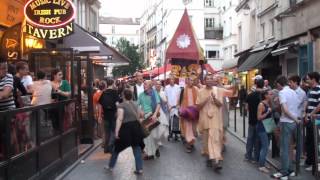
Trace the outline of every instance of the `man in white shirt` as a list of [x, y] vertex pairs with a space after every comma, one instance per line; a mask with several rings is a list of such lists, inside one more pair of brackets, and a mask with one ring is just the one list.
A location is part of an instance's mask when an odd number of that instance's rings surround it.
[[19, 61], [21, 62], [16, 63], [16, 69], [17, 73], [16, 76], [20, 78], [23, 85], [27, 91], [28, 93], [32, 93], [32, 88], [33, 82], [32, 77], [28, 74], [29, 72], [29, 68], [27, 63], [23, 61]]
[[134, 96], [133, 98], [136, 102], [140, 94], [144, 92], [144, 83], [143, 74], [139, 72], [138, 72], [135, 74], [136, 78], [136, 83], [133, 88]]
[[165, 88], [165, 93], [168, 100], [169, 112], [174, 106], [178, 106], [179, 104], [178, 102], [180, 97], [180, 93], [181, 89], [180, 89], [179, 85], [175, 84], [175, 80], [174, 77], [170, 77], [169, 82], [169, 86], [168, 84]]
[[272, 177], [278, 179], [287, 179], [293, 172], [293, 166], [291, 160], [289, 150], [290, 152], [291, 139], [296, 130], [297, 124], [300, 124], [299, 112], [298, 108], [301, 102], [297, 94], [294, 90], [289, 88], [287, 77], [281, 76], [276, 79], [277, 89], [280, 90], [279, 95], [279, 99], [282, 113], [280, 119], [280, 126], [281, 130], [280, 141], [280, 149], [282, 150], [281, 157], [281, 171], [274, 174], [273, 173]]

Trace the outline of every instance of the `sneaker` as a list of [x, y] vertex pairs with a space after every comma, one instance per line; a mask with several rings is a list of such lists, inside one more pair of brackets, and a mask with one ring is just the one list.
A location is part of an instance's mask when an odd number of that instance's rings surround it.
[[265, 167], [260, 167], [258, 168], [259, 170], [260, 171], [264, 173], [270, 173], [270, 171]]
[[160, 157], [160, 153], [159, 149], [157, 149], [155, 155], [158, 159]]
[[295, 177], [296, 176], [296, 172], [294, 171], [290, 171], [289, 174], [290, 177]]
[[104, 169], [109, 172], [112, 172], [113, 170], [114, 169], [108, 166], [104, 166]]
[[222, 161], [220, 159], [216, 164], [215, 170], [216, 169], [217, 170], [221, 170], [222, 168]]
[[207, 160], [206, 163], [207, 168], [208, 167], [212, 167], [212, 160]]
[[271, 177], [272, 178], [283, 180], [288, 180], [288, 175], [285, 175], [279, 172], [272, 174]]
[[309, 166], [304, 169], [307, 171], [312, 171], [312, 166]]
[[138, 175], [142, 175], [143, 174], [143, 170], [137, 170], [133, 172], [135, 173], [134, 174]]

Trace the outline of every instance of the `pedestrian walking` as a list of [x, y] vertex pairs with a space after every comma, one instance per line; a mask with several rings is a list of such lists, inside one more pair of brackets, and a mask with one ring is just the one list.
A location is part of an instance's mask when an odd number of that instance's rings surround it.
[[162, 141], [163, 140], [167, 138], [169, 134], [169, 113], [167, 101], [167, 98], [163, 89], [162, 85], [160, 81], [157, 81], [156, 84], [155, 89], [158, 94], [160, 98], [160, 115], [158, 119], [159, 119], [160, 124], [157, 130], [158, 135], [157, 135], [159, 138], [158, 146], [159, 144], [161, 146], [163, 144]]
[[[180, 85], [175, 84], [175, 79], [172, 75], [169, 79], [169, 83], [165, 88], [165, 93], [168, 100], [169, 113], [170, 112], [174, 111], [174, 109], [177, 109], [177, 111], [179, 107], [180, 94], [181, 90], [179, 86]], [[181, 136], [184, 137], [184, 132], [185, 134], [183, 127], [184, 127], [183, 122], [180, 121], [181, 132]], [[172, 131], [171, 131], [173, 127], [172, 126], [173, 123], [172, 122], [168, 122], [171, 124], [171, 128], [169, 133], [169, 138], [172, 138], [173, 136], [173, 135]], [[178, 138], [178, 135], [176, 134], [174, 134], [176, 139]]]
[[[199, 89], [195, 86], [194, 85], [194, 80], [189, 77], [190, 78], [186, 78], [186, 86], [182, 92], [182, 100], [180, 109], [180, 117], [182, 122], [183, 120], [183, 123], [181, 123], [182, 128], [180, 129], [184, 129], [184, 136], [186, 144], [186, 152], [191, 153], [194, 149], [194, 144], [196, 140], [197, 133], [197, 129], [196, 128], [198, 123], [198, 119], [193, 117], [192, 111], [189, 111], [193, 106], [195, 110], [196, 103], [198, 90]], [[186, 116], [182, 116], [181, 114], [186, 114]], [[186, 111], [185, 113], [181, 113], [181, 112]], [[195, 112], [193, 113], [197, 113], [199, 112]]]
[[288, 86], [288, 81], [286, 77], [281, 76], [276, 79], [276, 84], [279, 91], [279, 100], [281, 107], [282, 111], [280, 119], [280, 144], [281, 156], [280, 154], [281, 162], [281, 170], [278, 172], [271, 175], [271, 177], [279, 179], [288, 179], [288, 177], [294, 175], [292, 160], [290, 157], [290, 149], [292, 138], [295, 133], [297, 125], [300, 123], [298, 109], [300, 102], [297, 93]]
[[112, 79], [107, 79], [106, 82], [107, 87], [103, 92], [100, 97], [99, 102], [102, 107], [103, 111], [104, 123], [105, 138], [104, 147], [104, 152], [106, 153], [110, 153], [112, 152], [114, 147], [116, 120], [117, 105], [119, 102], [119, 98], [117, 90], [114, 89], [114, 80]]
[[108, 165], [105, 168], [112, 171], [115, 166], [120, 152], [121, 152], [128, 147], [132, 148], [135, 161], [136, 170], [133, 172], [138, 175], [143, 173], [143, 167], [142, 150], [144, 147], [143, 138], [143, 134], [140, 123], [143, 116], [143, 113], [133, 101], [132, 102], [133, 94], [130, 89], [124, 89], [123, 94], [124, 102], [118, 105], [117, 112], [117, 116], [115, 134], [115, 147]]
[[[144, 84], [144, 92], [139, 95], [138, 101], [138, 105], [140, 106], [144, 113], [144, 117], [145, 119], [150, 118], [152, 119], [152, 122], [158, 121], [158, 119], [160, 111], [160, 100], [159, 96], [155, 90], [153, 90], [151, 81], [145, 81]], [[160, 157], [159, 144], [158, 145], [159, 139], [161, 137], [159, 137], [157, 132], [159, 127], [155, 127], [151, 132], [149, 136], [144, 139], [145, 146], [146, 146], [144, 150], [145, 151], [145, 155], [144, 159], [147, 160], [153, 159], [156, 157], [154, 156]]]
[[268, 153], [269, 145], [269, 138], [265, 128], [263, 124], [263, 121], [267, 119], [272, 117], [272, 111], [271, 106], [272, 94], [271, 90], [266, 90], [261, 93], [261, 101], [258, 106], [257, 119], [258, 119], [257, 126], [257, 133], [260, 141], [261, 147], [260, 146], [259, 158], [258, 163], [259, 161], [259, 170], [265, 173], [269, 173], [269, 171], [267, 167], [266, 166], [266, 158]]
[[222, 162], [223, 158], [222, 155], [222, 151], [224, 142], [223, 135], [224, 137], [223, 122], [223, 115], [222, 110], [223, 110], [222, 106], [225, 89], [217, 87], [218, 83], [218, 78], [213, 76], [212, 74], [207, 74], [205, 78], [205, 82], [206, 86], [199, 91], [196, 102], [197, 106], [199, 110], [199, 123], [198, 128], [202, 136], [203, 148], [202, 153], [208, 157], [207, 166], [213, 166], [217, 170], [222, 169]]
[[137, 72], [135, 75], [135, 81], [136, 81], [134, 85], [133, 86], [133, 100], [136, 101], [137, 101], [140, 95], [140, 94], [144, 92], [144, 83], [143, 74], [141, 72]]

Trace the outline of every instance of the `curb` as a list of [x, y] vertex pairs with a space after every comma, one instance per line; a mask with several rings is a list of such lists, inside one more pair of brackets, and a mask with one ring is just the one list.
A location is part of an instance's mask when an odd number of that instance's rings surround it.
[[79, 159], [70, 166], [58, 176], [54, 179], [57, 180], [63, 180], [63, 178], [64, 178], [73, 170], [80, 164], [82, 160], [86, 159], [89, 155], [91, 155], [93, 151], [94, 151], [99, 147], [101, 146], [102, 142], [101, 140], [100, 142], [99, 142], [92, 147], [85, 153], [81, 156], [80, 155]]
[[[235, 133], [228, 129], [227, 128], [227, 132], [228, 132], [233, 136], [243, 143], [244, 144], [246, 144], [246, 141], [240, 137]], [[268, 158], [267, 159], [267, 163], [268, 163], [274, 168], [278, 171], [281, 169], [273, 162]]]

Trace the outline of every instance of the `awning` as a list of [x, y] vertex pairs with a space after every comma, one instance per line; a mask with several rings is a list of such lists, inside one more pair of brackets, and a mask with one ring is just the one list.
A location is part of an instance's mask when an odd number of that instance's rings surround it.
[[157, 76], [164, 73], [164, 72], [171, 71], [171, 64], [168, 64], [166, 65], [167, 67], [164, 66], [155, 68], [151, 71], [152, 76]]
[[222, 67], [223, 70], [231, 69], [237, 67], [239, 57], [235, 57], [237, 58], [227, 59], [229, 60], [224, 60]]
[[239, 72], [246, 71], [254, 68], [268, 56], [272, 50], [272, 48], [270, 48], [268, 49], [259, 51], [251, 53], [249, 56], [244, 62], [245, 63], [241, 64], [239, 68], [238, 69]]
[[78, 25], [76, 23], [74, 26], [74, 33], [69, 36], [65, 37], [63, 40], [63, 47], [66, 48], [72, 48], [76, 51], [83, 52], [88, 52], [91, 59], [93, 59], [98, 63], [111, 63], [117, 65], [128, 65], [130, 61], [129, 58], [126, 57], [113, 48], [111, 47], [101, 40], [95, 37], [89, 32], [84, 29]]
[[284, 54], [289, 50], [289, 47], [281, 47], [283, 48], [279, 48], [271, 52], [272, 56], [276, 56]]

